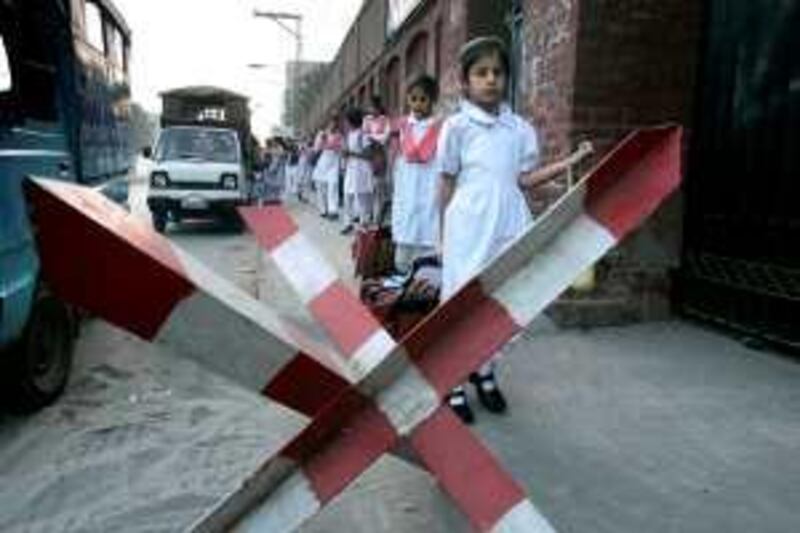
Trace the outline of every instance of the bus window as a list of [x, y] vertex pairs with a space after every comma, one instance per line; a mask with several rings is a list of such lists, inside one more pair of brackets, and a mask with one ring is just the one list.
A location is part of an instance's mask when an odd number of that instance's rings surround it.
[[126, 75], [130, 74], [129, 73], [130, 65], [130, 47], [129, 42], [123, 40], [123, 70]]
[[0, 93], [9, 92], [12, 87], [12, 83], [10, 65], [3, 37], [4, 36], [0, 35]]
[[124, 41], [121, 32], [115, 27], [111, 32], [113, 44], [111, 51], [111, 58], [116, 67], [124, 71], [125, 64], [124, 51]]
[[100, 8], [97, 4], [87, 1], [85, 5], [86, 37], [89, 44], [101, 52], [105, 52], [103, 33], [103, 26], [102, 13]]
[[112, 67], [113, 79], [118, 82], [124, 80], [124, 44], [122, 35], [118, 29], [113, 24], [109, 23], [106, 26], [106, 33], [107, 53], [108, 59]]

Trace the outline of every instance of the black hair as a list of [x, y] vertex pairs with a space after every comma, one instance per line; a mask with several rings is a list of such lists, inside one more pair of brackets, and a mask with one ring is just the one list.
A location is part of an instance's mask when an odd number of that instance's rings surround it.
[[410, 93], [413, 89], [418, 88], [424, 92], [434, 104], [438, 99], [439, 95], [439, 85], [437, 79], [430, 75], [423, 73], [413, 78], [407, 87], [407, 93]]
[[357, 107], [352, 107], [347, 110], [345, 115], [346, 119], [350, 126], [356, 128], [361, 127], [363, 120], [364, 115], [361, 109]]
[[471, 40], [462, 47], [459, 54], [459, 59], [461, 66], [462, 81], [467, 81], [470, 68], [483, 57], [496, 53], [498, 55], [506, 75], [510, 75], [510, 57], [506, 45], [500, 38], [492, 36], [483, 36]]
[[338, 131], [340, 128], [340, 118], [338, 114], [333, 114], [326, 123], [323, 130], [327, 131], [330, 126], [333, 125], [334, 129]]
[[381, 114], [385, 114], [385, 108], [382, 102], [381, 96], [377, 94], [373, 94], [370, 98], [370, 102], [373, 110], [374, 110]]

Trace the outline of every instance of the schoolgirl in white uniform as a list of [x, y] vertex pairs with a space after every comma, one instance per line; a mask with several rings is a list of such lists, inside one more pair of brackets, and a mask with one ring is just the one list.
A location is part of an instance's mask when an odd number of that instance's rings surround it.
[[347, 111], [346, 118], [350, 129], [347, 135], [345, 150], [343, 154], [346, 158], [344, 185], [344, 206], [345, 226], [340, 233], [347, 234], [353, 230], [356, 222], [360, 224], [368, 224], [372, 217], [372, 196], [374, 188], [372, 171], [372, 167], [367, 153], [368, 141], [362, 129], [363, 119], [363, 113], [358, 108], [353, 108]]
[[434, 254], [439, 237], [439, 218], [437, 194], [439, 168], [436, 161], [437, 145], [442, 121], [431, 114], [438, 97], [438, 81], [429, 75], [420, 75], [408, 85], [406, 99], [410, 114], [399, 121], [399, 146], [393, 169], [392, 220], [392, 237], [395, 243], [395, 268], [401, 272], [408, 272], [415, 258]]
[[[480, 37], [469, 42], [462, 48], [460, 56], [462, 81], [465, 96], [457, 113], [447, 119], [440, 141], [440, 190], [442, 266], [442, 300], [446, 299], [482, 270], [495, 255], [527, 229], [533, 220], [521, 187], [540, 185], [558, 176], [566, 167], [562, 162], [534, 171], [539, 161], [539, 147], [535, 130], [525, 119], [513, 113], [504, 101], [509, 65], [508, 54], [502, 41], [494, 37]], [[491, 412], [500, 413], [506, 410], [506, 401], [496, 382], [491, 363], [470, 376], [482, 404]], [[463, 387], [458, 387], [449, 394], [448, 403], [466, 423], [471, 423], [474, 417]]]
[[312, 177], [316, 187], [317, 193], [318, 206], [321, 216], [334, 219], [338, 217], [339, 205], [338, 184], [341, 153], [343, 146], [343, 140], [338, 130], [337, 121], [334, 117], [330, 122], [327, 130], [318, 134], [313, 148], [320, 153]]
[[311, 175], [313, 168], [310, 162], [311, 150], [312, 148], [306, 140], [302, 140], [298, 146], [299, 153], [298, 166], [298, 180], [299, 200], [303, 202], [307, 201], [306, 193], [309, 189], [309, 183], [311, 180]]
[[376, 95], [372, 97], [371, 102], [372, 108], [371, 112], [364, 116], [362, 128], [369, 141], [385, 146], [390, 138], [391, 130], [391, 122], [384, 109], [380, 97]]
[[[364, 118], [362, 129], [366, 135], [370, 147], [371, 163], [373, 171], [373, 198], [371, 210], [373, 220], [383, 223], [379, 219], [383, 214], [384, 207], [390, 200], [390, 186], [388, 178], [388, 147], [392, 132], [392, 121], [387, 115], [379, 95], [373, 95], [371, 99], [371, 110]], [[382, 164], [377, 163], [382, 160]]]
[[288, 148], [288, 151], [286, 155], [285, 174], [286, 185], [284, 189], [284, 201], [288, 201], [293, 196], [299, 198], [300, 189], [299, 188], [299, 174], [300, 170], [299, 163], [299, 154], [297, 144], [291, 143]]

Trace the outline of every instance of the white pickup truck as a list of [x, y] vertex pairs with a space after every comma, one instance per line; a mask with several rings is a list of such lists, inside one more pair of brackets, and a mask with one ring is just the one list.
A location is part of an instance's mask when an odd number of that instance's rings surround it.
[[164, 128], [160, 133], [152, 156], [153, 164], [149, 179], [148, 206], [151, 212], [154, 227], [158, 232], [165, 232], [168, 222], [180, 223], [183, 218], [217, 217], [240, 230], [242, 226], [235, 209], [246, 202], [245, 170], [239, 140], [235, 130], [201, 126], [173, 126]]

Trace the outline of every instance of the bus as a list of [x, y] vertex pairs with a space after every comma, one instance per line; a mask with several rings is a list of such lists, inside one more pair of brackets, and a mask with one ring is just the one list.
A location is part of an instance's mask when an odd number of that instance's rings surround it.
[[0, 219], [0, 375], [5, 403], [20, 411], [31, 411], [52, 403], [67, 385], [80, 313], [51, 293], [41, 279], [37, 254], [22, 188], [25, 175], [35, 175], [61, 179], [99, 189], [117, 202], [127, 202], [127, 177], [133, 161], [129, 138], [130, 89], [129, 72], [131, 32], [111, 0], [1, 0], [0, 5]]

